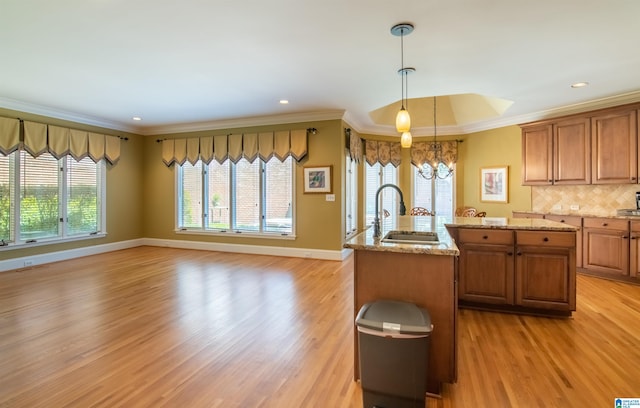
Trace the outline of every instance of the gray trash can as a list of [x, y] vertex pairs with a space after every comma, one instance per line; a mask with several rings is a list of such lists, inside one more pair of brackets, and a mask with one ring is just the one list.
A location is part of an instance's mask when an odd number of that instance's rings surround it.
[[433, 328], [428, 311], [410, 303], [388, 300], [381, 300], [366, 304], [360, 309], [355, 322], [358, 332], [360, 376], [363, 393], [363, 408], [424, 408], [427, 378], [429, 341]]

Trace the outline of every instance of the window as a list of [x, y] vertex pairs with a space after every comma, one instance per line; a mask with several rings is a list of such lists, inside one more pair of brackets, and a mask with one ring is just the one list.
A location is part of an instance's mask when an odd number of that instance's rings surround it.
[[273, 158], [267, 162], [256, 160], [252, 163], [243, 158], [235, 164], [228, 160], [221, 164], [213, 160], [208, 166], [199, 161], [195, 166], [186, 163], [177, 170], [178, 195], [178, 229], [182, 230], [210, 232], [226, 232], [231, 230], [238, 233], [276, 235], [293, 235], [294, 229], [293, 221], [294, 173], [293, 159], [289, 157], [283, 162]]
[[357, 231], [357, 194], [358, 190], [357, 179], [357, 171], [358, 167], [356, 162], [352, 160], [348, 153], [346, 156], [346, 168], [345, 191], [345, 205], [346, 209], [345, 214], [346, 214], [345, 221], [345, 236], [349, 236]]
[[104, 162], [94, 163], [89, 157], [78, 162], [69, 155], [58, 160], [48, 153], [43, 154], [35, 158], [21, 150], [6, 156], [0, 156], [0, 239], [13, 245], [95, 235], [104, 230], [104, 221], [102, 204], [104, 200]]
[[[365, 163], [365, 204], [366, 224], [371, 226], [375, 217], [375, 198], [378, 188], [383, 185], [389, 183], [397, 185], [398, 175], [397, 168], [390, 164], [383, 166], [377, 163], [372, 166]], [[383, 225], [387, 221], [393, 221], [395, 224], [399, 209], [399, 197], [398, 192], [394, 189], [388, 188], [381, 191], [380, 196], [380, 202], [378, 207], [380, 214], [378, 215]]]
[[440, 216], [449, 218], [453, 218], [454, 206], [453, 199], [454, 195], [455, 179], [454, 180], [455, 171], [449, 176], [443, 179], [439, 178], [428, 180], [421, 176], [417, 167], [412, 165], [413, 179], [414, 186], [413, 191], [413, 206], [423, 207], [435, 212], [436, 216]]

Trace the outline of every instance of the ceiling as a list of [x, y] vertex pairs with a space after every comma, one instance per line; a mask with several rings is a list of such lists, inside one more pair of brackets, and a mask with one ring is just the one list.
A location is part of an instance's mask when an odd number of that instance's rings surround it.
[[[640, 100], [640, 0], [545, 0], [531, 1], [497, 0], [314, 0], [3, 0], [0, 9], [0, 107], [142, 134], [152, 134], [341, 118], [362, 133], [396, 135], [393, 123], [376, 123], [370, 114], [390, 104], [395, 109], [401, 97], [400, 38], [392, 35], [389, 28], [400, 22], [412, 22], [415, 31], [404, 38], [404, 64], [417, 70], [408, 77], [409, 112], [415, 117], [432, 117], [433, 113], [410, 103], [415, 99], [446, 95], [473, 94], [512, 102], [502, 115], [443, 125], [438, 134], [466, 133]], [[432, 132], [427, 123], [411, 130], [417, 136]], [[587, 80], [589, 86], [573, 89], [570, 84]]]

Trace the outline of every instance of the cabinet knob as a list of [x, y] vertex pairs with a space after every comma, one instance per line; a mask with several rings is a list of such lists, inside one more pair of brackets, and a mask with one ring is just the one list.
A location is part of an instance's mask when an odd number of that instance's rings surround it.
[[522, 252], [518, 251], [516, 254], [519, 256], [523, 255], [522, 254]]
[[507, 252], [508, 257], [509, 256], [513, 256], [513, 252]]
[[608, 226], [608, 223], [602, 223], [603, 228], [604, 227]]
[[484, 240], [488, 239], [488, 235], [487, 237], [486, 235], [482, 237]]
[[624, 236], [623, 234], [622, 239], [628, 239], [629, 237], [625, 235]]
[[544, 242], [548, 242], [549, 240], [549, 238], [548, 237], [544, 237], [543, 240]]

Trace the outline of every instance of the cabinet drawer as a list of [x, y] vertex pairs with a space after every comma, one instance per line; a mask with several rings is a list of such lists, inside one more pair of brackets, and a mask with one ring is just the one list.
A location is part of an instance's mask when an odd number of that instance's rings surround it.
[[542, 247], [575, 247], [576, 243], [576, 233], [562, 232], [536, 231], [516, 231], [516, 241], [518, 246], [528, 245]]
[[576, 226], [578, 227], [582, 226], [582, 217], [578, 216], [565, 215], [547, 214], [546, 216], [545, 214], [545, 219], [558, 222], [565, 223], [569, 225]]
[[598, 218], [585, 217], [583, 220], [583, 228], [596, 228], [601, 229], [612, 230], [627, 231], [629, 227], [629, 221], [624, 219], [602, 218]]
[[632, 232], [640, 232], [640, 222], [638, 221], [631, 221], [630, 224], [630, 228]]
[[475, 229], [463, 229], [465, 228], [459, 230], [458, 238], [461, 243], [500, 244], [512, 245], [514, 241], [513, 236], [513, 232], [508, 230]]

